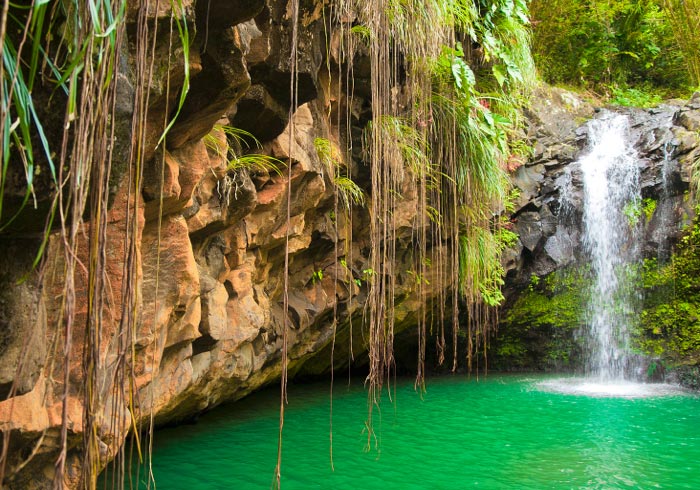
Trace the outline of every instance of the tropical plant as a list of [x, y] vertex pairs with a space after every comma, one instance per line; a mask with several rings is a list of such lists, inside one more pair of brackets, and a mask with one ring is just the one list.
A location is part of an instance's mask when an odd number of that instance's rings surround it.
[[612, 96], [610, 103], [623, 106], [632, 107], [639, 107], [646, 108], [656, 106], [661, 103], [662, 98], [658, 93], [654, 93], [653, 88], [649, 89], [645, 89], [644, 87], [637, 88], [621, 87], [611, 86]]
[[[499, 242], [494, 234], [502, 225], [494, 214], [507, 194], [507, 168], [521, 155], [522, 145], [512, 145], [520, 122], [520, 109], [528, 89], [535, 84], [534, 65], [529, 50], [529, 24], [525, 0], [393, 0], [365, 2], [342, 0], [338, 8], [340, 22], [349, 17], [373, 34], [368, 40], [371, 64], [371, 96], [372, 122], [366, 127], [364, 142], [371, 179], [370, 268], [377, 272], [368, 292], [368, 342], [370, 353], [369, 395], [371, 428], [371, 410], [392, 367], [394, 276], [392, 261], [385, 258], [397, 256], [391, 228], [393, 211], [402, 197], [406, 178], [417, 186], [418, 211], [413, 222], [417, 245], [414, 274], [426, 278], [429, 232], [448, 240], [453, 252], [447, 257], [431, 257], [439, 269], [454, 271], [446, 279], [455, 293], [445, 302], [453, 305], [454, 367], [457, 363], [458, 305], [464, 300], [468, 314], [469, 368], [474, 349], [481, 344], [476, 335], [488, 336], [486, 306], [495, 304], [499, 298], [495, 293]], [[465, 264], [479, 246], [490, 264], [478, 260], [478, 268], [463, 267], [460, 279], [460, 249], [471, 253], [462, 255]], [[424, 352], [427, 311], [422, 309], [419, 315], [419, 351]], [[423, 354], [419, 354], [417, 386], [422, 386]], [[438, 351], [444, 351], [444, 334], [441, 330]], [[405, 78], [401, 91], [395, 82]], [[423, 294], [424, 282], [420, 281], [418, 294]], [[458, 297], [459, 290], [469, 294]], [[348, 60], [354, 55], [348, 50]]]
[[696, 216], [691, 224], [686, 230], [669, 262], [663, 263], [656, 259], [647, 259], [642, 267], [636, 284], [643, 293], [643, 307], [638, 328], [635, 334], [636, 342], [643, 352], [662, 359], [673, 366], [686, 365], [698, 365], [700, 361], [700, 289], [697, 284], [697, 277], [700, 271], [700, 207], [696, 206]]
[[[176, 105], [164, 113], [164, 120], [148, 119], [148, 101], [154, 65], [151, 51], [156, 29], [148, 20], [149, 8], [138, 9], [133, 18], [135, 28], [129, 47], [133, 49], [130, 68], [135, 81], [131, 133], [121, 134], [123, 125], [115, 111], [117, 97], [116, 82], [126, 47], [127, 2], [123, 0], [74, 0], [59, 2], [39, 0], [23, 3], [5, 1], [0, 18], [0, 131], [2, 143], [2, 176], [0, 180], [0, 233], [14, 222], [30, 201], [47, 203], [46, 227], [34, 266], [39, 263], [52, 233], [58, 236], [51, 244], [54, 273], [61, 278], [54, 344], [50, 349], [57, 356], [46, 368], [46, 397], [62, 398], [61, 429], [54, 446], [58, 453], [54, 475], [54, 487], [63, 488], [74, 440], [69, 433], [69, 395], [81, 394], [85, 408], [82, 421], [73, 421], [82, 427], [84, 464], [77, 469], [82, 487], [94, 489], [106, 454], [119, 456], [119, 437], [107, 436], [107, 447], [98, 434], [106, 422], [117, 434], [125, 434], [132, 427], [139, 459], [149, 449], [141, 445], [136, 419], [147, 414], [147, 406], [135, 407], [132, 361], [140, 272], [137, 268], [140, 241], [138, 199], [129, 198], [140, 195], [146, 147], [162, 145], [187, 95], [189, 74], [189, 36], [183, 7], [179, 1], [170, 2], [171, 54], [177, 51], [185, 57], [180, 62], [184, 76], [177, 87], [165, 87], [166, 98], [170, 89], [180, 89]], [[122, 247], [112, 248], [123, 252], [120, 290], [112, 292], [107, 274], [110, 191], [115, 171], [111, 166], [119, 145], [124, 146], [127, 162], [122, 162], [128, 173]], [[133, 415], [129, 423], [112, 410], [112, 422], [101, 420], [108, 402]], [[3, 452], [0, 458], [0, 482], [4, 482], [4, 473], [8, 455], [10, 431], [3, 433]], [[105, 359], [104, 330], [114, 329], [108, 363]], [[84, 287], [87, 303], [85, 311], [77, 311], [76, 299]], [[106, 379], [116, 382], [107, 402], [104, 388]], [[7, 202], [19, 191], [24, 195], [19, 206]], [[73, 346], [75, 332], [80, 330], [82, 351]], [[43, 288], [52, 280], [38, 273], [39, 288]], [[152, 142], [147, 135], [147, 123], [158, 131]], [[82, 356], [80, 376], [70, 368]], [[36, 456], [44, 436], [29, 457]], [[38, 193], [37, 180], [47, 180]], [[80, 379], [83, 386], [75, 387], [75, 379]], [[173, 61], [169, 56], [163, 62], [168, 65]]]
[[[610, 87], [642, 89], [683, 94], [689, 85], [686, 70], [690, 60], [674, 37], [674, 30], [679, 35], [689, 28], [697, 14], [689, 13], [690, 24], [682, 28], [678, 24], [682, 1], [645, 0], [640, 2], [628, 0], [593, 0], [582, 2], [571, 0], [532, 0], [531, 11], [534, 22], [534, 56], [541, 74], [547, 82], [594, 88], [607, 93]], [[696, 46], [690, 38], [686, 37], [690, 46]]]
[[663, 4], [674, 33], [675, 41], [678, 45], [683, 55], [689, 75], [695, 88], [700, 88], [700, 53], [698, 49], [700, 45], [700, 0], [663, 0]]
[[314, 141], [314, 145], [318, 156], [330, 180], [331, 180], [344, 209], [349, 212], [352, 205], [364, 206], [365, 202], [365, 193], [350, 177], [340, 175], [340, 170], [343, 165], [342, 157], [335, 146], [328, 139], [317, 137]]
[[[221, 124], [216, 124], [210, 133], [204, 137], [205, 145], [218, 156], [227, 158], [227, 169], [235, 173], [244, 170], [254, 172], [282, 174], [280, 168], [285, 164], [281, 161], [271, 156], [260, 153], [246, 153], [252, 146], [259, 150], [263, 149], [262, 145], [254, 135], [244, 130]], [[221, 140], [216, 137], [217, 133], [223, 133], [227, 139], [227, 144], [222, 144]]]

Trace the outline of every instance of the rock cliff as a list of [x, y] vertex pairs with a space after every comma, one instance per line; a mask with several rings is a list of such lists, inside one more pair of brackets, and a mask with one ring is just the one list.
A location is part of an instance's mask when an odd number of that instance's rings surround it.
[[642, 256], [667, 260], [673, 247], [694, 215], [693, 201], [690, 197], [691, 173], [699, 154], [700, 94], [696, 93], [690, 101], [670, 101], [648, 110], [622, 107], [595, 108], [578, 96], [558, 89], [543, 88], [530, 107], [528, 117], [530, 124], [529, 137], [534, 146], [534, 155], [527, 164], [517, 169], [511, 178], [520, 191], [517, 209], [510, 220], [519, 236], [517, 247], [505, 254], [508, 271], [505, 290], [507, 300], [501, 312], [502, 323], [492, 353], [494, 365], [505, 368], [542, 369], [576, 369], [581, 367], [580, 348], [575, 340], [577, 329], [583, 326], [584, 316], [579, 313], [584, 305], [587, 260], [582, 228], [583, 188], [579, 159], [588, 149], [588, 131], [585, 121], [611, 111], [626, 114], [629, 119], [629, 137], [638, 155], [641, 195], [646, 207], [637, 211], [642, 217], [630, 217], [630, 225], [639, 236]]
[[[343, 107], [345, 90], [326, 65], [338, 68], [331, 44], [339, 40], [325, 37], [321, 2], [303, 2], [299, 43], [297, 108], [290, 118], [291, 26], [286, 3], [272, 0], [212, 1], [183, 4], [185, 15], [196, 34], [189, 61], [191, 80], [188, 96], [164, 146], [156, 145], [161, 122], [184, 80], [182, 63], [168, 61], [168, 37], [158, 38], [154, 47], [156, 70], [149, 90], [150, 104], [142, 195], [131, 195], [125, 154], [114, 164], [107, 241], [108, 294], [97, 346], [99, 351], [97, 432], [101, 466], [117, 455], [132, 426], [146, 428], [152, 416], [156, 425], [184, 420], [223, 402], [237, 399], [280, 378], [286, 241], [289, 249], [289, 371], [316, 374], [331, 369], [329, 345], [336, 331], [345, 354], [354, 335], [354, 354], [365, 351], [359, 330], [351, 334], [352, 316], [358, 324], [367, 293], [368, 211], [354, 205], [351, 214], [337, 207], [334, 183], [319, 155], [317, 139], [325, 139], [360, 185], [367, 179], [359, 144], [348, 158], [338, 148], [352, 146], [333, 135], [344, 134], [358, 143], [369, 116], [361, 89], [355, 90], [352, 108]], [[91, 298], [86, 274], [78, 270], [75, 300], [76, 326], [67, 358], [61, 352], [64, 332], [56, 323], [66, 305], [63, 290], [65, 261], [58, 233], [50, 236], [40, 273], [32, 267], [43, 223], [38, 220], [27, 229], [9, 231], [0, 242], [0, 338], [0, 424], [8, 457], [3, 489], [44, 489], [52, 486], [62, 427], [68, 428], [67, 487], [78, 485], [84, 436], [85, 384], [83, 357], [87, 342], [83, 326]], [[404, 197], [394, 212], [398, 223], [395, 239], [401, 242], [397, 271], [411, 270], [416, 193], [407, 179]], [[419, 301], [432, 299], [440, 287], [436, 279], [418, 295], [413, 279], [398, 271], [395, 314], [399, 327], [414, 324]], [[136, 302], [131, 313], [136, 319], [132, 351], [122, 359], [128, 341], [118, 328], [120, 315], [127, 306], [120, 303], [128, 266], [136, 268]], [[134, 107], [133, 46], [119, 73], [116, 110], [126, 121]], [[229, 145], [250, 146], [257, 153], [269, 155], [261, 164], [231, 168]], [[150, 21], [165, 27], [171, 11], [165, 7], [149, 13]], [[134, 240], [136, 263], [126, 264], [124, 250]], [[127, 34], [135, 28], [137, 10], [128, 11]], [[226, 138], [228, 127], [256, 137]], [[80, 260], [87, 260], [87, 237], [76, 250]], [[63, 397], [65, 372], [69, 383], [64, 422]], [[337, 114], [340, 109], [349, 113], [340, 131]], [[117, 129], [117, 138], [131, 138], [127, 126]], [[349, 363], [347, 355], [337, 356], [336, 367]], [[367, 84], [358, 68], [355, 84]], [[129, 213], [137, 205], [136, 223]]]

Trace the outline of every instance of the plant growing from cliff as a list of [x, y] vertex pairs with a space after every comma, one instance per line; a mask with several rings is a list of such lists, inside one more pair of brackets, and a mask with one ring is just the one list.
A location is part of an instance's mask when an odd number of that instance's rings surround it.
[[[251, 172], [273, 173], [282, 176], [280, 168], [285, 164], [278, 159], [271, 156], [259, 153], [245, 153], [252, 147], [262, 151], [262, 145], [254, 135], [244, 130], [221, 124], [216, 124], [211, 132], [204, 137], [205, 145], [218, 156], [226, 158], [227, 162], [227, 169], [235, 173], [244, 170]], [[215, 136], [215, 132], [223, 133], [229, 142], [225, 145]]]
[[[45, 134], [42, 119], [35, 106], [31, 92], [40, 70], [40, 42], [49, 5], [45, 1], [28, 9], [27, 19], [24, 25], [17, 17], [11, 16], [9, 27], [7, 14], [3, 17], [0, 29], [0, 38], [2, 42], [2, 62], [0, 66], [0, 133], [2, 140], [2, 177], [0, 181], [0, 231], [11, 223], [32, 197], [36, 200], [34, 185], [34, 177], [41, 167], [35, 167], [40, 162], [39, 155], [35, 155], [35, 149], [32, 134], [39, 135], [39, 149], [44, 155], [48, 169], [54, 183], [58, 182], [51, 148]], [[22, 161], [26, 183], [26, 188], [23, 201], [19, 209], [7, 220], [3, 219], [3, 200], [10, 164], [10, 159], [13, 157]], [[19, 28], [23, 33], [18, 46], [12, 36], [7, 34], [7, 28], [14, 32]], [[25, 43], [28, 38], [31, 43], [29, 56], [24, 52]], [[28, 69], [22, 69], [28, 56]]]
[[244, 170], [255, 173], [274, 173], [278, 175], [282, 175], [280, 168], [285, 163], [278, 159], [264, 154], [245, 154], [239, 156], [233, 155], [228, 164], [227, 169], [235, 173]]
[[[31, 199], [48, 201], [47, 224], [36, 262], [50, 246], [56, 271], [62, 280], [56, 323], [55, 344], [49, 349], [57, 355], [44, 374], [48, 380], [45, 401], [61, 405], [61, 427], [55, 445], [58, 453], [54, 475], [54, 487], [62, 489], [66, 477], [69, 447], [75, 445], [75, 436], [69, 436], [69, 406], [72, 397], [79, 397], [84, 407], [83, 419], [70, 422], [82, 427], [82, 467], [71, 469], [71, 479], [79, 479], [81, 487], [93, 489], [106, 456], [119, 455], [119, 437], [132, 427], [140, 459], [149, 448], [141, 447], [136, 418], [147, 411], [145, 400], [140, 409], [135, 406], [135, 384], [132, 375], [139, 275], [138, 267], [139, 198], [146, 152], [163, 143], [182, 106], [189, 83], [189, 36], [182, 2], [170, 1], [170, 25], [162, 24], [172, 48], [167, 59], [160, 59], [170, 67], [175, 50], [184, 56], [180, 64], [184, 74], [177, 87], [168, 79], [163, 95], [166, 99], [178, 101], [171, 108], [167, 102], [163, 120], [149, 116], [150, 88], [155, 61], [152, 54], [158, 26], [150, 22], [148, 5], [133, 14], [133, 31], [129, 34], [132, 56], [125, 55], [127, 8], [125, 0], [53, 2], [38, 0], [25, 5], [5, 1], [0, 18], [0, 44], [3, 58], [0, 68], [0, 132], [2, 140], [2, 176], [0, 186], [0, 232], [15, 219]], [[107, 275], [109, 215], [113, 157], [122, 145], [128, 154], [124, 233], [113, 240], [122, 240], [122, 257], [108, 257], [124, 263], [124, 268], [110, 268], [121, 286], [113, 292]], [[133, 116], [127, 136], [119, 129], [121, 121], [115, 112], [117, 98], [116, 83], [121, 61], [128, 58], [133, 75]], [[7, 184], [12, 172], [14, 185], [24, 186], [24, 199], [7, 220]], [[10, 444], [7, 430], [0, 459], [0, 484], [5, 484], [4, 475]], [[109, 392], [113, 420], [104, 420], [105, 390]], [[108, 365], [105, 359], [104, 332], [112, 331]], [[37, 181], [47, 176], [46, 195], [37, 196]], [[77, 331], [85, 347], [80, 352], [73, 343]], [[42, 272], [38, 281], [41, 288], [52, 282]], [[133, 416], [129, 423], [116, 414], [126, 410]], [[85, 311], [76, 306], [84, 290]], [[40, 448], [43, 436], [29, 458], [36, 456]], [[101, 434], [97, 427], [109, 427], [109, 433]], [[179, 97], [170, 98], [170, 92], [178, 89]], [[28, 461], [14, 461], [22, 468]], [[48, 240], [54, 228], [56, 240]]]
[[315, 284], [315, 283], [320, 282], [323, 280], [324, 274], [322, 268], [318, 270], [314, 271], [311, 278], [311, 282]]
[[651, 198], [645, 198], [640, 200], [636, 200], [628, 203], [624, 206], [623, 212], [632, 228], [636, 227], [640, 222], [641, 218], [645, 219], [644, 225], [651, 220], [656, 209], [657, 201]]
[[359, 24], [351, 27], [350, 32], [355, 35], [363, 42], [368, 45], [372, 36], [372, 32], [368, 27], [364, 25]]
[[318, 156], [333, 184], [342, 205], [346, 212], [350, 211], [352, 205], [364, 206], [365, 202], [365, 192], [349, 177], [340, 175], [339, 171], [343, 165], [342, 158], [337, 149], [328, 139], [317, 137], [314, 141], [314, 145]]
[[668, 263], [661, 264], [655, 259], [645, 259], [637, 285], [641, 286], [643, 293], [643, 306], [639, 327], [635, 337], [636, 343], [642, 351], [649, 355], [662, 357], [664, 361], [676, 366], [681, 365], [698, 365], [700, 361], [700, 288], [697, 279], [700, 274], [700, 220], [697, 216], [700, 208], [696, 206], [696, 217], [685, 232]]
[[697, 198], [698, 194], [700, 191], [700, 149], [695, 149], [687, 158], [690, 163], [691, 181], [691, 190], [694, 197]]
[[[403, 179], [412, 178], [417, 187], [418, 211], [414, 223], [417, 244], [416, 275], [424, 274], [421, 257], [428, 255], [426, 231], [430, 225], [436, 234], [450, 240], [453, 252], [448, 258], [434, 257], [435, 263], [447, 265], [454, 292], [462, 282], [472, 333], [489, 331], [480, 327], [489, 316], [474, 304], [485, 301], [495, 304], [499, 298], [496, 293], [498, 268], [492, 260], [487, 267], [490, 272], [462, 267], [464, 274], [459, 278], [460, 249], [469, 253], [460, 255], [464, 259], [477, 253], [480, 241], [472, 229], [478, 228], [489, 234], [501, 228], [500, 219], [494, 219], [492, 208], [503, 201], [507, 180], [504, 170], [510, 151], [509, 136], [517, 128], [520, 99], [505, 94], [534, 82], [533, 66], [528, 47], [527, 6], [524, 1], [440, 1], [374, 2], [367, 6], [348, 0], [341, 3], [340, 11], [359, 13], [358, 21], [373, 33], [370, 43], [372, 66], [372, 123], [366, 128], [365, 141], [372, 178], [372, 215], [376, 222], [372, 232], [372, 268], [378, 271], [378, 280], [370, 292], [370, 358], [377, 361], [370, 368], [369, 384], [371, 393], [382, 386], [381, 378], [391, 369], [392, 318], [385, 318], [381, 312], [391, 311], [393, 284], [390, 257], [396, 256], [390, 230], [391, 214], [401, 196]], [[394, 66], [401, 66], [407, 77], [405, 96], [397, 97], [392, 81], [400, 78], [392, 71]], [[448, 302], [453, 305], [455, 347], [459, 299], [455, 296]], [[499, 238], [481, 242], [499, 249]], [[419, 331], [425, 332], [425, 312], [421, 312]], [[468, 364], [471, 369], [471, 354], [479, 342], [470, 343]], [[440, 333], [439, 350], [444, 350], [444, 336]], [[422, 365], [420, 360], [417, 386], [421, 384]], [[465, 50], [456, 40], [461, 38], [467, 40]], [[500, 252], [488, 253], [481, 251], [493, 259]], [[420, 351], [426, 345], [420, 333]], [[454, 366], [458, 363], [455, 349]]]

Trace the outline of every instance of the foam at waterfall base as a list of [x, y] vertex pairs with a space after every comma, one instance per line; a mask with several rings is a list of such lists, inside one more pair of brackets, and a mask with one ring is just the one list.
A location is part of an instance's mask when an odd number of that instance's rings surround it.
[[630, 398], [643, 398], [673, 396], [684, 396], [690, 393], [677, 385], [657, 383], [643, 383], [624, 380], [607, 380], [595, 378], [558, 378], [539, 382], [534, 386], [543, 391], [582, 396], [595, 397]]

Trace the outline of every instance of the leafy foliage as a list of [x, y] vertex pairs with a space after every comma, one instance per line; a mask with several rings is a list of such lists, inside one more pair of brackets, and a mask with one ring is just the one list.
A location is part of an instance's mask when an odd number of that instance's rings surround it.
[[643, 266], [641, 278], [644, 294], [644, 308], [641, 315], [640, 329], [637, 333], [637, 341], [641, 349], [648, 354], [663, 357], [666, 361], [676, 365], [693, 365], [700, 364], [700, 284], [697, 279], [700, 275], [700, 218], [696, 217], [692, 225], [680, 242], [669, 264], [659, 264], [656, 259], [647, 260]]
[[693, 84], [696, 88], [700, 88], [700, 51], [697, 46], [700, 46], [700, 0], [664, 0], [663, 4], [667, 13], [668, 18], [674, 34], [675, 40], [683, 55], [688, 73], [691, 78]]
[[623, 209], [623, 213], [628, 220], [631, 227], [636, 227], [643, 217], [646, 224], [651, 220], [656, 209], [657, 201], [651, 198], [645, 198], [640, 200], [635, 200], [627, 204]]
[[[204, 139], [205, 145], [216, 154], [226, 158], [228, 163], [227, 167], [229, 171], [236, 172], [243, 170], [266, 173], [274, 173], [281, 175], [280, 167], [284, 165], [283, 162], [271, 156], [259, 153], [248, 153], [245, 151], [251, 149], [251, 144], [259, 150], [263, 148], [255, 136], [244, 130], [226, 125], [216, 124], [212, 130]], [[228, 143], [224, 145], [214, 135], [215, 132], [221, 132], [226, 136]]]
[[[489, 306], [496, 306], [504, 300], [501, 292], [503, 269], [500, 262], [500, 255], [511, 239], [509, 231], [493, 225], [492, 210], [497, 204], [508, 201], [508, 182], [505, 162], [509, 154], [509, 131], [514, 127], [510, 119], [491, 109], [493, 100], [505, 101], [506, 107], [510, 101], [504, 97], [482, 95], [477, 88], [477, 77], [465, 61], [462, 45], [458, 43], [455, 48], [443, 47], [442, 52], [433, 65], [433, 113], [435, 120], [433, 130], [437, 148], [447, 148], [456, 143], [457, 154], [454, 169], [446, 168], [444, 172], [453, 179], [456, 186], [454, 196], [461, 210], [459, 254], [460, 290], [465, 297], [476, 297]], [[524, 81], [521, 70], [528, 71], [528, 65], [521, 67], [511, 63], [511, 68], [493, 72], [499, 88]], [[511, 60], [502, 44], [495, 35], [487, 30], [490, 56], [503, 56]], [[483, 23], [493, 26], [492, 20]]]
[[646, 108], [656, 106], [663, 100], [658, 93], [654, 93], [653, 90], [647, 90], [643, 88], [616, 87], [612, 87], [612, 98], [610, 102], [613, 104], [629, 107], [639, 107]]
[[520, 294], [514, 304], [510, 305], [501, 318], [499, 332], [494, 344], [495, 352], [494, 362], [502, 368], [521, 368], [560, 369], [570, 367], [574, 367], [582, 347], [577, 344], [576, 331], [583, 326], [580, 314], [585, 308], [588, 277], [587, 271], [582, 268], [572, 268], [555, 272], [542, 278], [533, 274], [529, 287]]
[[350, 177], [340, 175], [339, 170], [343, 165], [342, 157], [337, 148], [328, 139], [317, 137], [314, 141], [314, 146], [318, 156], [335, 188], [341, 203], [346, 211], [350, 210], [352, 205], [364, 206], [365, 202], [365, 194], [362, 188], [357, 185]]
[[534, 20], [534, 54], [538, 69], [545, 80], [551, 83], [588, 87], [608, 92], [607, 87], [619, 87], [619, 91], [631, 87], [637, 89], [669, 91], [675, 93], [687, 91], [689, 83], [686, 67], [688, 59], [678, 45], [674, 33], [672, 20], [676, 12], [669, 3], [656, 0], [631, 1], [627, 0], [533, 0], [531, 4], [532, 16]]

